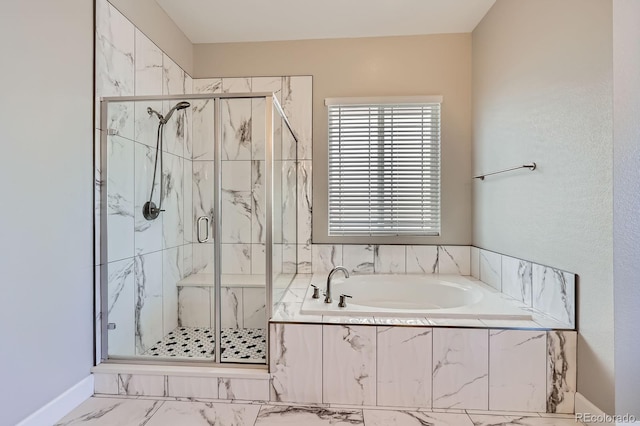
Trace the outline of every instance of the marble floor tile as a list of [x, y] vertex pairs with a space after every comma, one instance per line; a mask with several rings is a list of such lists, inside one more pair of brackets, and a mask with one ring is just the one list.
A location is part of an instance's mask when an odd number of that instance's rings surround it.
[[364, 410], [364, 418], [366, 426], [422, 426], [426, 425], [433, 426], [475, 426], [467, 414], [424, 412], [372, 410]]
[[178, 425], [201, 426], [208, 426], [212, 425], [221, 426], [248, 426], [253, 425], [260, 409], [260, 405], [248, 404], [237, 404], [171, 401], [166, 401], [146, 425], [147, 426], [174, 426]]
[[297, 426], [301, 425], [308, 426], [314, 426], [329, 425], [336, 426], [359, 425], [364, 425], [362, 410], [340, 409], [329, 409], [322, 407], [294, 406], [262, 406], [255, 425], [258, 426], [286, 425]]
[[115, 398], [99, 398], [91, 397], [59, 421], [55, 426], [85, 425], [96, 426], [111, 426], [115, 425], [124, 426], [137, 426], [145, 423], [157, 410], [163, 403], [163, 401], [157, 400], [146, 400]]

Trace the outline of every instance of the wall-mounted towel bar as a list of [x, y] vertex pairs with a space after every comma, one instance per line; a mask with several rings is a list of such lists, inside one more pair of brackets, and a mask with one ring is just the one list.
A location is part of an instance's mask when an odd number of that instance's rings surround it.
[[474, 179], [479, 179], [484, 180], [485, 177], [488, 176], [497, 174], [511, 171], [523, 168], [527, 168], [531, 170], [531, 171], [535, 170], [537, 166], [535, 162], [530, 163], [532, 164], [526, 164], [514, 167], [501, 170], [489, 173], [482, 174], [477, 176], [474, 176]]

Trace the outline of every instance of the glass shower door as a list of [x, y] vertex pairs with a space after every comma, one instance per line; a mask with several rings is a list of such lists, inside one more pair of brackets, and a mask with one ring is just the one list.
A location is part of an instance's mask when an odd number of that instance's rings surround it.
[[[214, 261], [213, 220], [214, 165], [213, 150], [213, 100], [186, 99], [152, 100], [110, 101], [103, 103], [101, 126], [101, 157], [102, 183], [100, 187], [101, 235], [100, 256], [103, 273], [101, 299], [103, 318], [102, 333], [108, 337], [102, 344], [103, 358], [132, 358], [154, 360], [214, 361], [213, 266]], [[158, 211], [150, 215], [147, 208], [151, 201]]]

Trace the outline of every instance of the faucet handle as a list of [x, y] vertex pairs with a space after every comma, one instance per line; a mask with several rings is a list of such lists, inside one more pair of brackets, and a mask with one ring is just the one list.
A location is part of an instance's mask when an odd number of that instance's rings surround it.
[[312, 298], [317, 299], [321, 298], [320, 297], [320, 293], [319, 295], [320, 289], [318, 287], [312, 284], [311, 283], [311, 287], [314, 289], [313, 292]]
[[340, 297], [340, 301], [338, 305], [340, 308], [344, 308], [347, 306], [345, 298], [352, 298], [352, 296], [351, 295], [341, 294]]

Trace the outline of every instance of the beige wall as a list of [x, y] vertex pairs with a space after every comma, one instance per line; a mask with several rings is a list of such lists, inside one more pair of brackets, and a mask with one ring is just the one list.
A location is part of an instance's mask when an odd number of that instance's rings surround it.
[[0, 172], [2, 207], [0, 226], [0, 360], [0, 426], [15, 425], [90, 375], [93, 359], [93, 151], [93, 3], [85, 0], [25, 0], [3, 3], [0, 15], [0, 49], [5, 64], [0, 81], [0, 123], [1, 135]]
[[160, 6], [153, 0], [108, 0], [115, 7], [182, 68], [189, 74], [193, 76], [193, 45], [190, 41]]
[[539, 170], [515, 172], [474, 182], [474, 244], [484, 248], [574, 272], [579, 275], [577, 311], [579, 332], [578, 363], [578, 391], [606, 412], [614, 412], [614, 349], [612, 260], [612, 2], [600, 0], [498, 0], [473, 33], [473, 168], [475, 172], [486, 172], [532, 161], [538, 162]]
[[640, 286], [637, 281], [640, 274], [640, 208], [640, 173], [640, 122], [640, 27], [637, 20], [640, 15], [640, 3], [636, 0], [613, 0], [613, 50], [614, 90], [613, 94], [614, 146], [614, 250], [615, 332], [616, 413], [630, 413], [640, 419], [640, 343], [638, 331], [640, 320]]
[[[469, 244], [471, 240], [471, 157], [470, 153], [471, 57], [471, 34], [449, 34], [422, 36], [292, 41], [286, 42], [239, 43], [195, 45], [194, 56], [195, 78], [247, 76], [313, 75], [313, 242], [363, 242], [357, 238], [327, 238], [327, 222], [327, 111], [323, 100], [328, 97], [409, 95], [443, 95], [442, 114], [442, 237], [392, 239], [393, 242], [437, 244]], [[381, 243], [392, 241], [382, 238], [377, 240]]]

